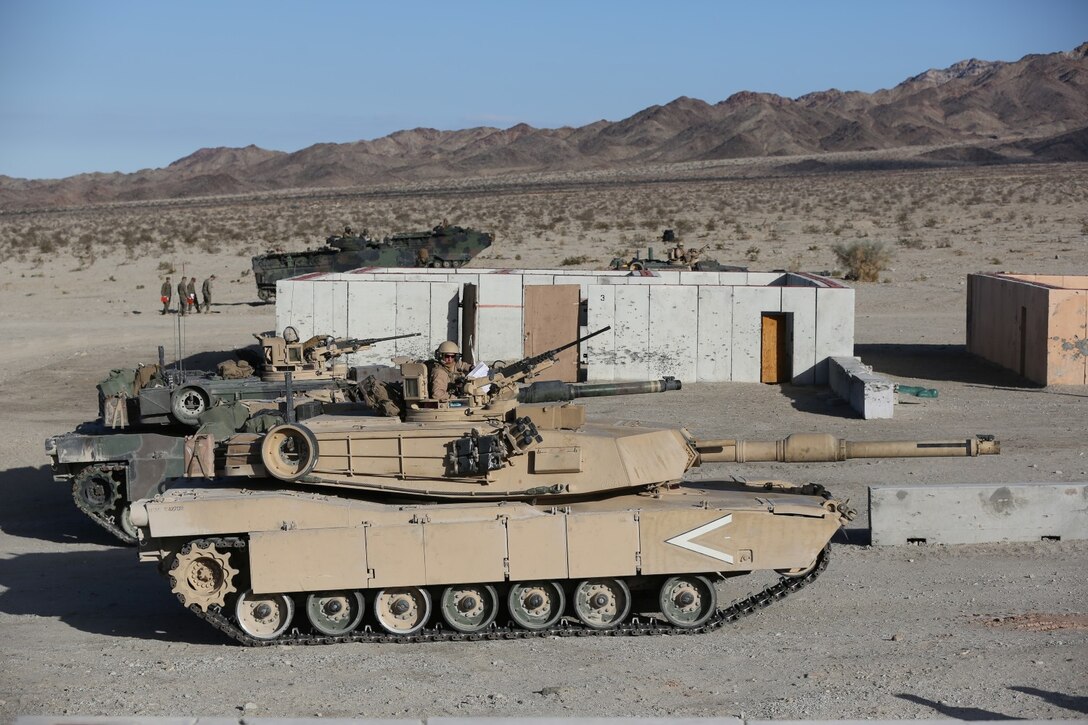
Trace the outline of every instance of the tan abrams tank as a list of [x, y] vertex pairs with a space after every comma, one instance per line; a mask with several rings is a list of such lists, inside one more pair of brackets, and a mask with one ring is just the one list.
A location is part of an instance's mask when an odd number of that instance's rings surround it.
[[[133, 507], [133, 521], [140, 528], [143, 560], [159, 562], [181, 604], [245, 644], [501, 638], [547, 634], [630, 634], [707, 631], [806, 585], [826, 567], [829, 540], [853, 513], [819, 486], [780, 483], [681, 482], [686, 470], [705, 463], [764, 460], [816, 461], [875, 456], [974, 455], [997, 452], [996, 442], [976, 439], [931, 443], [850, 443], [822, 435], [794, 435], [782, 441], [697, 440], [685, 431], [587, 423], [580, 405], [521, 402], [537, 395], [515, 385], [548, 365], [531, 359], [467, 384], [465, 396], [443, 404], [426, 397], [426, 376], [412, 364], [403, 365], [403, 417], [322, 416], [279, 427], [262, 436], [237, 436], [229, 441], [228, 466], [250, 480], [217, 479], [199, 488], [173, 489]], [[752, 596], [724, 607], [717, 598], [720, 582], [755, 572], [773, 572], [773, 583]]]

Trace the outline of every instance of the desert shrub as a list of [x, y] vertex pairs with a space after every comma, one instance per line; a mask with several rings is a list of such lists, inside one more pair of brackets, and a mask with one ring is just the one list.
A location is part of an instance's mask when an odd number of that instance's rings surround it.
[[912, 249], [926, 249], [927, 246], [920, 238], [904, 237], [897, 240], [897, 245]]
[[759, 247], [755, 246], [750, 246], [746, 251], [745, 255], [748, 260], [753, 262], [757, 261], [759, 257], [760, 251]]
[[560, 266], [576, 266], [585, 264], [595, 261], [585, 255], [578, 256], [566, 257], [560, 262]]
[[845, 279], [866, 282], [875, 282], [879, 280], [880, 272], [886, 269], [891, 260], [891, 253], [885, 246], [883, 242], [873, 241], [855, 241], [848, 244], [836, 244], [832, 248], [839, 264], [846, 269]]

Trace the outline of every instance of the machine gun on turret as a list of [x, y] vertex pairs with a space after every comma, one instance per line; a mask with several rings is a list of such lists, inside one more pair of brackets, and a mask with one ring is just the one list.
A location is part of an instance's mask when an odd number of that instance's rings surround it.
[[299, 342], [297, 333], [293, 327], [286, 327], [282, 337], [267, 333], [253, 335], [261, 343], [263, 359], [262, 381], [282, 381], [286, 372], [291, 372], [295, 380], [301, 380], [330, 377], [345, 377], [346, 365], [328, 366], [330, 362], [346, 355], [358, 352], [381, 342], [418, 336], [422, 333], [415, 333], [369, 338], [336, 338], [326, 335], [316, 335], [303, 342]]
[[496, 370], [489, 371], [486, 377], [470, 378], [464, 384], [465, 396], [472, 399], [475, 405], [488, 406], [500, 401], [512, 401], [518, 399], [518, 384], [536, 376], [556, 364], [559, 353], [564, 351], [611, 329], [610, 325], [553, 349], [525, 358]]

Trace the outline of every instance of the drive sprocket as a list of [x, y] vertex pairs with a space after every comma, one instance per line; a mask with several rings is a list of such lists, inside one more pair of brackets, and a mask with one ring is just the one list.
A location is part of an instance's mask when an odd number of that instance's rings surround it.
[[206, 612], [211, 605], [225, 606], [226, 596], [237, 591], [234, 580], [240, 571], [230, 565], [230, 552], [222, 552], [212, 543], [204, 541], [196, 541], [185, 545], [174, 558], [169, 571], [171, 590], [187, 608], [195, 604], [200, 609]]

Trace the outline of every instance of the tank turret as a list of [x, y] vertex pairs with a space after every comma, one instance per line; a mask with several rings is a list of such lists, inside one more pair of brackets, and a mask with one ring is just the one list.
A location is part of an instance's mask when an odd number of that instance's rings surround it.
[[[427, 363], [403, 362], [399, 416], [323, 415], [226, 440], [225, 478], [168, 490], [134, 506], [131, 519], [140, 532], [142, 560], [158, 562], [183, 606], [244, 644], [454, 640], [572, 634], [685, 634], [715, 629], [809, 584], [827, 566], [831, 536], [854, 515], [850, 508], [819, 485], [729, 480], [683, 481], [692, 467], [755, 460], [807, 462], [890, 455], [979, 455], [999, 452], [998, 443], [987, 437], [944, 442], [862, 443], [809, 433], [770, 442], [696, 438], [685, 429], [591, 422], [572, 398], [678, 389], [680, 382], [667, 379], [631, 384], [528, 383], [553, 364], [559, 348], [498, 369], [478, 370], [449, 401], [428, 397]], [[758, 570], [774, 575], [770, 585], [746, 597], [732, 591], [742, 577]], [[734, 604], [719, 604], [719, 590], [725, 591]]]

